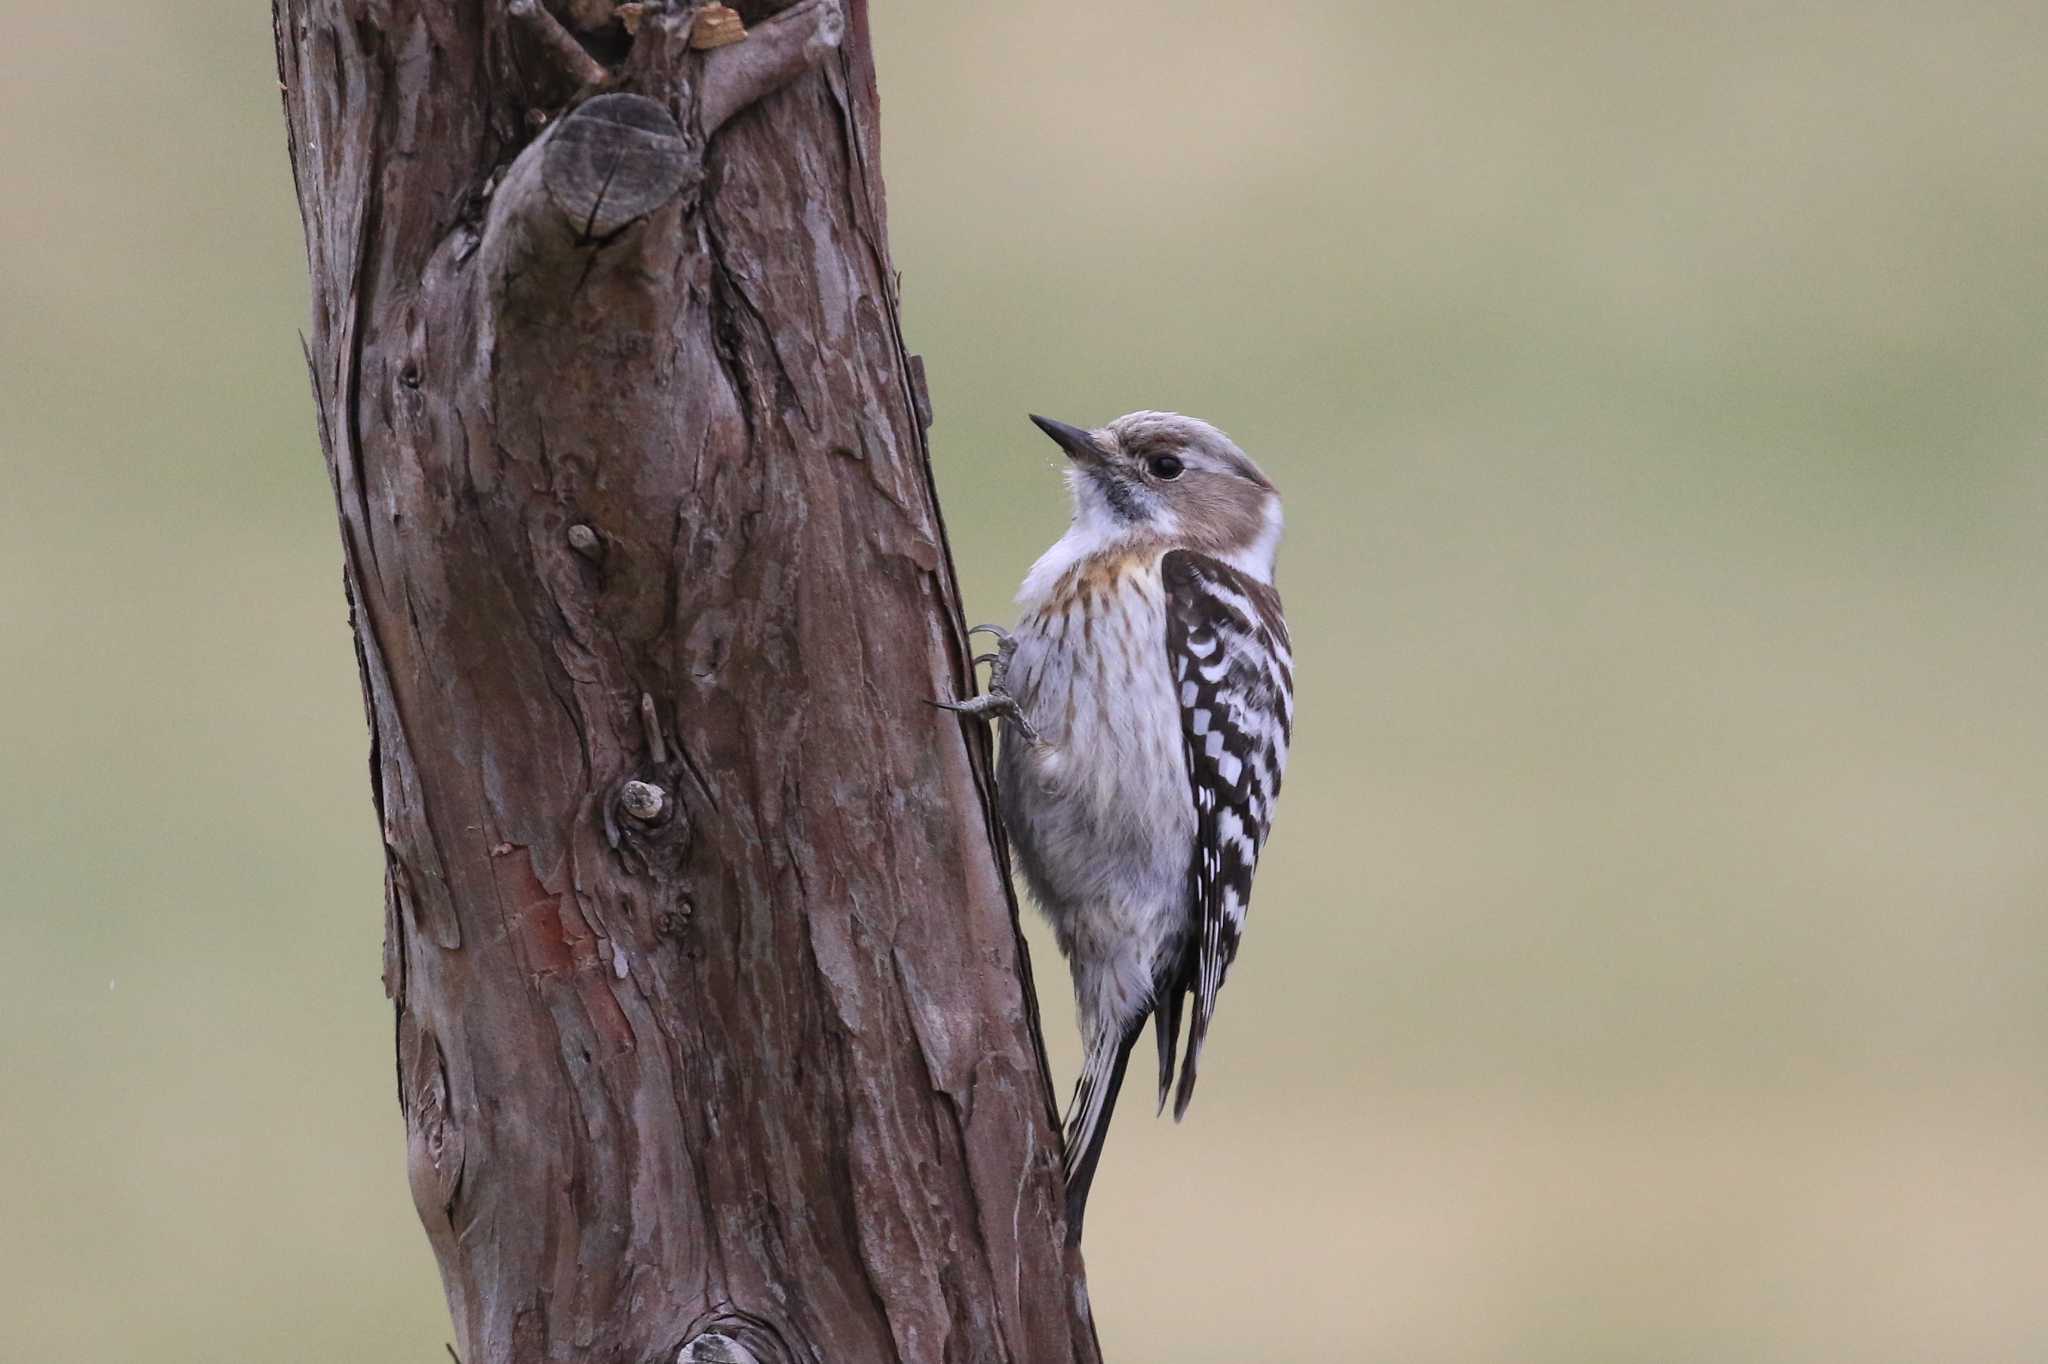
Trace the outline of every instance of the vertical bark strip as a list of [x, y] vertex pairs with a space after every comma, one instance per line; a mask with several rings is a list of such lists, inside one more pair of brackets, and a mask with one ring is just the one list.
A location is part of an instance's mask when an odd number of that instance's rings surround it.
[[968, 685], [957, 590], [925, 452], [920, 374], [902, 347], [879, 173], [876, 92], [862, 3], [744, 7], [745, 41], [697, 52], [690, 12], [593, 0], [275, 0], [277, 50], [313, 284], [309, 366], [341, 524], [347, 587], [373, 736], [371, 775], [387, 858], [387, 954], [412, 1192], [438, 1258], [465, 1364], [550, 1360], [1093, 1361], [1097, 1356], [1078, 1264], [1063, 1252], [1056, 1126], [1024, 957], [990, 814], [986, 743], [923, 701]]

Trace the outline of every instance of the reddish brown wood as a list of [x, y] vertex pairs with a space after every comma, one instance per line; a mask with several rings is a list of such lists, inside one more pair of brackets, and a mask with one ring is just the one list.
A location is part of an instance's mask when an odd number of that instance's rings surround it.
[[387, 965], [414, 1197], [437, 1255], [466, 1364], [548, 1360], [1091, 1361], [1097, 1357], [1079, 1267], [1062, 1251], [1056, 1125], [1024, 955], [990, 810], [986, 740], [924, 702], [968, 689], [967, 650], [888, 259], [866, 9], [812, 0], [772, 16], [744, 7], [746, 42], [692, 52], [686, 12], [591, 3], [276, 0], [276, 40], [313, 283], [312, 370], [373, 737], [371, 772], [387, 855]]

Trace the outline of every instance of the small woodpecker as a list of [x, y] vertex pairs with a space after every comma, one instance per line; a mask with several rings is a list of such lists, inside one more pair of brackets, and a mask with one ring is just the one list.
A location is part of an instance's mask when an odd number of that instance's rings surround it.
[[[997, 773], [1000, 807], [1028, 887], [1051, 923], [1072, 971], [1086, 1055], [1064, 1129], [1068, 1241], [1078, 1245], [1087, 1196], [1130, 1053], [1149, 1016], [1157, 1026], [1159, 1110], [1173, 1092], [1176, 1120], [1188, 1107], [1217, 997], [1240, 941], [1256, 865], [1284, 772], [1293, 718], [1291, 653], [1273, 573], [1283, 521], [1280, 496], [1258, 467], [1224, 434], [1204, 421], [1141, 410], [1093, 431], [1036, 416], [1030, 418], [1066, 452], [1074, 515], [1068, 531], [1033, 565], [1018, 594], [1019, 619], [1012, 633], [981, 625], [1000, 640], [985, 695], [946, 708], [1005, 721]], [[1176, 1090], [1175, 1061], [1184, 1002], [1195, 1000]]]

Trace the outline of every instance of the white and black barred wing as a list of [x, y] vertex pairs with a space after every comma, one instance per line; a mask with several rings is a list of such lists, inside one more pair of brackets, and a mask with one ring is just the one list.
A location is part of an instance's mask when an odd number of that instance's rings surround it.
[[1178, 695], [1197, 827], [1190, 877], [1190, 943], [1178, 977], [1168, 981], [1158, 1007], [1162, 1106], [1172, 1071], [1172, 1051], [1184, 994], [1194, 995], [1194, 1010], [1175, 1100], [1176, 1119], [1185, 1112], [1195, 1083], [1199, 1056], [1224, 978], [1239, 946], [1259, 854], [1267, 835], [1287, 759], [1293, 716], [1291, 653], [1278, 593], [1212, 557], [1178, 549], [1163, 556], [1162, 571], [1166, 601], [1166, 648]]

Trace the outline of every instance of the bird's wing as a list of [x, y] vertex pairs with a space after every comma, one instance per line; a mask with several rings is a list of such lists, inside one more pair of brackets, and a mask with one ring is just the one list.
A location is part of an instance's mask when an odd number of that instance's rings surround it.
[[[1199, 1056], [1224, 978], [1240, 941], [1254, 874], [1283, 776], [1293, 720], [1292, 660], [1279, 597], [1274, 590], [1213, 557], [1177, 549], [1163, 556], [1167, 659], [1176, 687], [1197, 828], [1190, 875], [1191, 940], [1182, 972], [1159, 1003], [1160, 1015], [1178, 1021], [1182, 992], [1194, 994], [1194, 1007], [1175, 1102], [1176, 1119], [1183, 1114], [1192, 1096]], [[1171, 1039], [1161, 1028], [1161, 1107], [1172, 1072]]]

